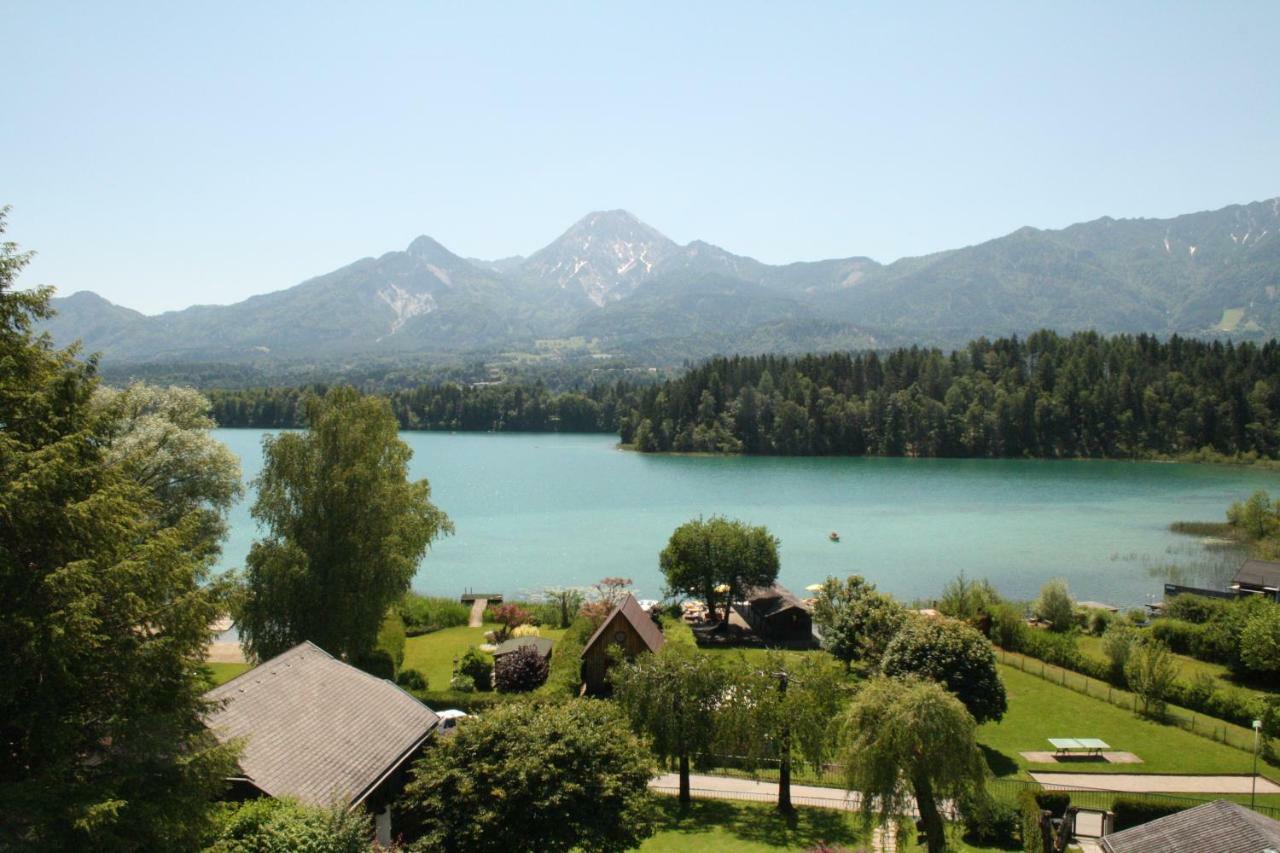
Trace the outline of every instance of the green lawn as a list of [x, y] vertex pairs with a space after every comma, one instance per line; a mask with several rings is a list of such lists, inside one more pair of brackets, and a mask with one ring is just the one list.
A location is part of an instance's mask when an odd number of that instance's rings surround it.
[[[441, 709], [458, 704], [465, 704], [469, 694], [457, 694], [448, 689], [455, 660], [465, 654], [469, 648], [483, 644], [485, 632], [499, 628], [496, 624], [487, 623], [482, 627], [476, 628], [462, 627], [449, 628], [410, 638], [406, 641], [405, 656], [401, 669], [416, 669], [424, 675], [428, 682], [428, 691], [425, 698], [431, 707]], [[563, 636], [565, 630], [542, 627], [540, 631], [541, 636], [557, 641]]]
[[221, 662], [207, 662], [206, 667], [211, 671], [211, 684], [215, 687], [228, 681], [251, 668], [249, 664], [245, 663]]
[[[792, 820], [780, 816], [771, 804], [740, 801], [696, 800], [683, 810], [675, 797], [663, 796], [658, 799], [658, 831], [638, 848], [645, 853], [683, 853], [690, 850], [725, 851], [760, 853], [764, 851], [803, 851], [822, 844], [857, 850], [870, 849], [870, 835], [856, 814], [827, 809], [801, 806]], [[948, 849], [962, 853], [988, 853], [999, 848], [975, 847], [953, 838]], [[910, 843], [899, 850], [921, 850]]]
[[[1250, 754], [1174, 727], [1139, 718], [1131, 712], [1005, 665], [998, 667], [1009, 697], [1009, 709], [1001, 723], [987, 723], [978, 728], [978, 739], [996, 776], [1022, 775], [1023, 770], [1075, 770], [1079, 772], [1165, 773], [1250, 773], [1252, 764]], [[1133, 752], [1143, 760], [1143, 764], [1121, 765], [1087, 762], [1076, 764], [1029, 764], [1018, 753], [1025, 751], [1051, 751], [1049, 737], [1094, 737], [1103, 739], [1115, 750]], [[1280, 778], [1275, 769], [1260, 764], [1260, 770], [1274, 778]]]

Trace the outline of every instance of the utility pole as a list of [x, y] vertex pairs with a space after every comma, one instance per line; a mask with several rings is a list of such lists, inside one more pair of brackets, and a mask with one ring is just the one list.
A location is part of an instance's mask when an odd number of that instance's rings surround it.
[[1256, 799], [1257, 767], [1260, 733], [1262, 722], [1260, 719], [1254, 719], [1252, 725], [1255, 737], [1254, 741], [1253, 774], [1251, 788], [1251, 809], [1254, 807]]

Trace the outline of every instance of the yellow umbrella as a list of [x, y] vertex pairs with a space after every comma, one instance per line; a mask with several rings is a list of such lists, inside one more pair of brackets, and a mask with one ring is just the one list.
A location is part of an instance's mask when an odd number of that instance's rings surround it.
[[730, 586], [723, 583], [713, 588], [713, 591], [720, 594], [728, 593], [730, 590]]
[[816, 584], [811, 584], [805, 587], [805, 590], [811, 592], [817, 592], [824, 588], [822, 584], [814, 583]]

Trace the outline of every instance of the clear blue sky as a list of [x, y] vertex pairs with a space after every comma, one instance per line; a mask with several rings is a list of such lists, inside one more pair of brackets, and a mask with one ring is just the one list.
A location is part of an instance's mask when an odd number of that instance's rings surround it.
[[700, 238], [768, 262], [863, 254], [883, 261], [986, 240], [1025, 225], [1056, 227], [1100, 216], [1167, 216], [1280, 195], [1280, 2], [927, 4], [581, 3], [219, 3], [80, 4], [7, 0], [2, 8], [4, 97], [0, 104], [0, 202], [13, 204], [10, 237], [41, 253], [22, 283], [54, 283], [63, 294], [86, 288], [147, 313], [199, 303], [224, 303], [284, 287], [428, 233], [461, 255], [488, 257], [531, 253], [589, 210], [623, 206], [679, 242]]

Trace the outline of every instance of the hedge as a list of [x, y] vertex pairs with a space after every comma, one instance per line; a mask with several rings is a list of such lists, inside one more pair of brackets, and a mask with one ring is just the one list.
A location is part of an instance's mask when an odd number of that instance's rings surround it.
[[1184, 810], [1185, 806], [1156, 802], [1134, 798], [1119, 797], [1114, 800], [1111, 810], [1115, 813], [1115, 830], [1119, 831], [1141, 825], [1156, 819]]

